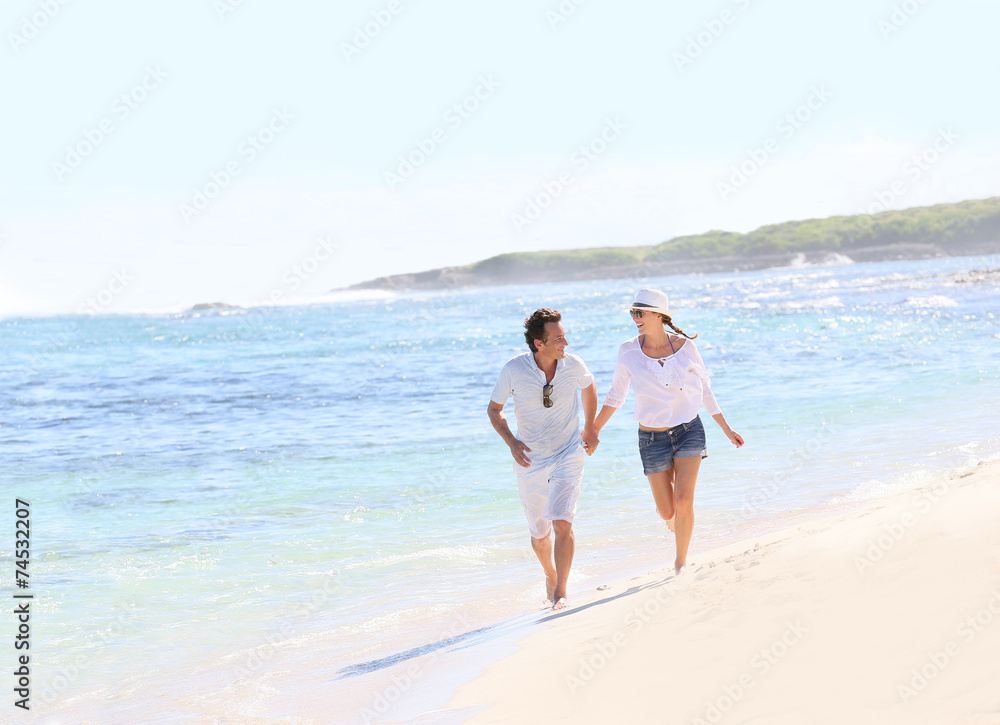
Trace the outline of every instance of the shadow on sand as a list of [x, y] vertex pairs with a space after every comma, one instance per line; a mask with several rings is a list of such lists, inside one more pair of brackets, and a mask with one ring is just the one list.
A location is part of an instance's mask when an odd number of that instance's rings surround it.
[[599, 599], [578, 607], [570, 607], [563, 611], [554, 612], [550, 610], [524, 614], [501, 623], [491, 625], [409, 649], [381, 658], [347, 666], [337, 672], [336, 680], [368, 674], [445, 648], [456, 651], [495, 641], [500, 638], [519, 633], [526, 634], [531, 627], [576, 614], [591, 608], [660, 587], [676, 578], [672, 573], [662, 580], [631, 587], [625, 591]]

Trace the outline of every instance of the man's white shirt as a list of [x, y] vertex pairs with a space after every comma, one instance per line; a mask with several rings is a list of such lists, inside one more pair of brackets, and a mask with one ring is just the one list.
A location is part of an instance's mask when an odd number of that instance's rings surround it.
[[557, 361], [556, 372], [550, 383], [554, 388], [550, 397], [552, 408], [545, 408], [543, 402], [543, 388], [546, 383], [545, 373], [538, 367], [531, 352], [525, 352], [509, 360], [502, 369], [491, 396], [493, 402], [504, 406], [513, 395], [517, 431], [515, 435], [532, 451], [526, 454], [534, 466], [560, 457], [582, 445], [580, 437], [579, 408], [580, 390], [593, 384], [596, 380], [580, 357], [567, 352], [565, 358]]

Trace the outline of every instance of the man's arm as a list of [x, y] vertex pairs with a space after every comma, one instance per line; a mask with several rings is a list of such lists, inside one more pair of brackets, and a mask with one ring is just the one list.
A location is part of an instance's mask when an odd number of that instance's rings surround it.
[[588, 387], [583, 389], [582, 394], [582, 404], [585, 418], [584, 427], [581, 435], [585, 449], [588, 455], [593, 455], [600, 441], [595, 426], [595, 418], [597, 411], [597, 404], [598, 400], [596, 383], [591, 383]]
[[505, 415], [503, 411], [504, 406], [491, 400], [488, 406], [488, 416], [494, 428], [508, 446], [515, 461], [523, 467], [530, 467], [531, 461], [524, 454], [532, 450], [515, 437], [510, 429]]

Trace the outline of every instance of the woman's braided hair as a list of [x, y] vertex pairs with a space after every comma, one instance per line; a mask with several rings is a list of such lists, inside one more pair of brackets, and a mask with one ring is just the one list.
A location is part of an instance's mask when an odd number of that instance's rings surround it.
[[688, 335], [681, 330], [681, 329], [674, 325], [670, 316], [664, 315], [661, 313], [657, 313], [661, 316], [664, 326], [670, 328], [679, 335], [688, 339], [693, 339], [698, 337], [697, 332], [693, 335]]

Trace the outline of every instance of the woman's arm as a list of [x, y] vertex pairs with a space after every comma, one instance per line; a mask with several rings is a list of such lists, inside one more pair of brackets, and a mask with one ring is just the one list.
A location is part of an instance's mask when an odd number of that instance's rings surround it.
[[595, 421], [594, 426], [595, 432], [599, 434], [604, 425], [605, 425], [617, 409], [615, 407], [605, 404], [602, 408]]
[[744, 443], [744, 438], [730, 427], [722, 412], [712, 415], [713, 418], [721, 428], [724, 433], [737, 448], [741, 447]]
[[712, 390], [710, 380], [702, 357], [693, 342], [689, 340], [684, 347], [690, 346], [691, 357], [694, 361], [693, 371], [702, 380], [703, 395], [702, 402], [706, 409], [732, 443], [738, 448], [744, 445], [744, 439], [730, 427], [724, 416]]
[[605, 399], [604, 404], [594, 423], [595, 430], [598, 434], [617, 409], [623, 406], [631, 381], [631, 373], [625, 361], [625, 354], [628, 343], [624, 343], [619, 349], [618, 359], [614, 373], [611, 387]]
[[722, 412], [714, 393], [711, 388], [711, 384], [709, 375], [703, 359], [693, 341], [689, 340], [684, 347], [688, 349], [691, 358], [693, 362], [693, 366], [689, 366], [688, 370], [696, 375], [702, 381], [702, 403], [708, 413], [714, 417]]

